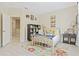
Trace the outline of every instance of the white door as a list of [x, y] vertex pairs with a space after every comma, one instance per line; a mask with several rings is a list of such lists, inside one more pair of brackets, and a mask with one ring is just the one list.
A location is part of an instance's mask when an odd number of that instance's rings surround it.
[[[78, 12], [78, 29], [77, 40], [76, 44], [79, 48], [79, 10]], [[78, 4], [78, 11], [79, 9], [79, 2]]]
[[[77, 21], [78, 25], [77, 24], [78, 27], [77, 32], [78, 30], [77, 37], [76, 44], [79, 48], [79, 15], [78, 16], [77, 19], [78, 23]], [[78, 10], [79, 10], [79, 9], [78, 8]], [[79, 14], [79, 11], [78, 13]]]
[[2, 46], [3, 46], [7, 45], [10, 41], [10, 17], [6, 15], [3, 14], [2, 17], [3, 22], [2, 20], [3, 24], [2, 22], [3, 27], [3, 31], [2, 29], [3, 33]]
[[77, 41], [77, 46], [79, 46], [79, 15], [78, 17], [78, 30]]

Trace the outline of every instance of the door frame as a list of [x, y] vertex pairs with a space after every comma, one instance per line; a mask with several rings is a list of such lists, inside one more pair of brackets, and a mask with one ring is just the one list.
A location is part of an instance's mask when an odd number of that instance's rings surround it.
[[1, 46], [2, 48], [3, 46], [3, 18], [2, 17], [3, 17], [1, 13]]
[[[3, 13], [1, 13], [1, 47], [3, 47], [6, 46], [8, 43], [6, 43], [6, 45], [4, 45], [4, 43], [3, 42], [5, 42], [3, 41], [4, 39], [3, 39], [4, 37], [3, 36], [4, 33], [3, 32], [6, 31], [4, 30], [4, 27], [3, 27], [4, 25], [3, 25], [3, 21], [5, 21], [3, 20], [4, 18], [3, 19], [4, 15], [9, 16]], [[10, 17], [9, 17], [10, 18]], [[10, 20], [10, 19], [9, 20]]]
[[[12, 21], [13, 19], [11, 18], [19, 18], [20, 21], [21, 21], [20, 19], [20, 17], [15, 16], [11, 16], [13, 17], [10, 17], [10, 26], [11, 38], [11, 42], [13, 38], [12, 37]], [[20, 43], [20, 38], [19, 41]], [[20, 24], [22, 23], [20, 22]], [[21, 28], [20, 27], [20, 29], [21, 29]], [[20, 35], [20, 34], [19, 33], [19, 35]]]

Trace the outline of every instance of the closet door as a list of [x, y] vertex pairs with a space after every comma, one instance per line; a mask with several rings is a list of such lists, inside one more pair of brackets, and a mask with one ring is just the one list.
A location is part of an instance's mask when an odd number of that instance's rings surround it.
[[77, 24], [78, 30], [77, 33], [78, 31], [77, 35], [77, 39], [76, 44], [79, 48], [79, 2], [78, 4], [78, 15], [77, 20], [78, 26]]
[[78, 16], [78, 30], [77, 41], [77, 46], [79, 46], [79, 14]]
[[3, 46], [7, 45], [10, 41], [10, 17], [4, 14], [2, 16], [2, 46]]
[[1, 46], [1, 13], [0, 15], [0, 48]]

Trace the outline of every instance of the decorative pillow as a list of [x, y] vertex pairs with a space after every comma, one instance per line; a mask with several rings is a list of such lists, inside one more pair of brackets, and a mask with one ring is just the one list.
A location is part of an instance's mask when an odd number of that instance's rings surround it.
[[59, 34], [59, 30], [55, 28], [51, 28], [47, 31], [50, 33], [54, 35], [58, 35]]
[[37, 34], [41, 35], [44, 35], [44, 33], [42, 29], [38, 31], [40, 32]]

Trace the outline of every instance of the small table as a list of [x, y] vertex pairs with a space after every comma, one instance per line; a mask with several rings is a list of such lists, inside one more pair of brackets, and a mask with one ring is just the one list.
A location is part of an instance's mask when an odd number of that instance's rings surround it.
[[[76, 34], [73, 33], [73, 34], [68, 33], [64, 33], [63, 36], [63, 43], [66, 43], [75, 45], [76, 43]], [[67, 38], [67, 40], [64, 39]]]

